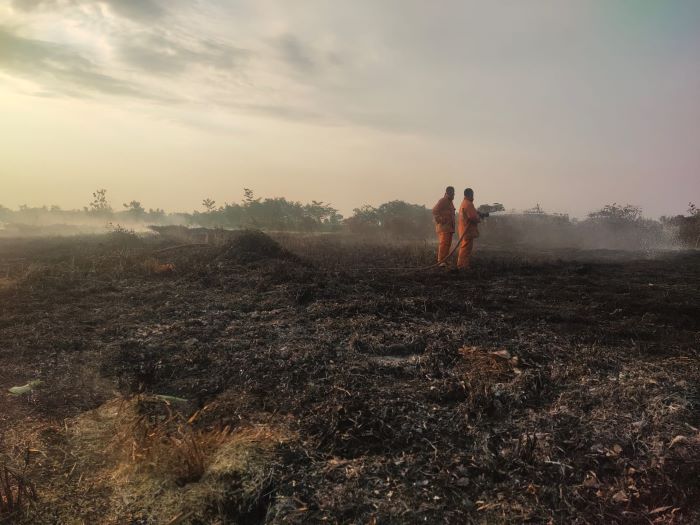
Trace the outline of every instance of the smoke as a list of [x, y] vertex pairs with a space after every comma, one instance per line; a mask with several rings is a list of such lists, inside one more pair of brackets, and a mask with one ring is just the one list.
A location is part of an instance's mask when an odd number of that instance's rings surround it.
[[480, 227], [481, 235], [479, 242], [483, 247], [532, 249], [543, 250], [558, 249], [599, 250], [650, 251], [676, 249], [680, 247], [677, 230], [674, 226], [657, 221], [639, 218], [632, 220], [612, 218], [591, 218], [584, 220], [571, 220], [567, 216], [543, 214], [508, 214], [492, 216], [485, 220]]
[[63, 236], [107, 233], [119, 228], [131, 230], [138, 233], [150, 231], [148, 226], [155, 223], [166, 225], [186, 225], [186, 219], [180, 214], [164, 214], [157, 217], [135, 217], [126, 213], [92, 213], [76, 210], [65, 211], [46, 208], [30, 208], [24, 207], [16, 211], [0, 208], [0, 238], [25, 237]]

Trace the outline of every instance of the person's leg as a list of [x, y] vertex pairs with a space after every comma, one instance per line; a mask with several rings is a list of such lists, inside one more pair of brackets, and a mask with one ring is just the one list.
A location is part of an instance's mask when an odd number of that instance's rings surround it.
[[464, 269], [466, 262], [466, 244], [468, 241], [468, 239], [462, 239], [458, 250], [457, 267], [459, 269]]
[[443, 262], [446, 257], [449, 254], [453, 235], [452, 233], [441, 232], [438, 237], [439, 245], [438, 250], [438, 254], [437, 258], [438, 262]]
[[470, 265], [470, 260], [471, 254], [473, 247], [473, 239], [469, 239], [465, 237], [462, 241], [459, 249], [458, 256], [457, 269], [469, 269]]

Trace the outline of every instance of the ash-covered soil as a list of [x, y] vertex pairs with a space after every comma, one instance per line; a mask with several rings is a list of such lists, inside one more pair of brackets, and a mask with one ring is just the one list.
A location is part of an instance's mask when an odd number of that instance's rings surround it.
[[[235, 234], [224, 245], [185, 247], [153, 254], [173, 243], [161, 238], [141, 239], [125, 234], [93, 238], [0, 242], [0, 459], [34, 485], [37, 499], [9, 517], [21, 523], [159, 523], [137, 499], [124, 498], [117, 510], [111, 478], [90, 476], [97, 467], [80, 454], [70, 435], [84, 414], [119, 398], [174, 396], [188, 401], [168, 403], [168, 412], [181, 411], [189, 432], [274, 426], [277, 441], [256, 495], [240, 504], [241, 490], [221, 495], [195, 512], [174, 514], [172, 523], [697, 523], [700, 519], [700, 253], [660, 253], [480, 251], [471, 274], [366, 270], [384, 266], [421, 266], [433, 260], [432, 245], [362, 242], [331, 236], [278, 236], [279, 244], [262, 233]], [[35, 380], [44, 382], [25, 395], [13, 396], [6, 389]], [[170, 490], [186, 490], [189, 479]], [[217, 482], [235, 484], [237, 479], [217, 478]]]

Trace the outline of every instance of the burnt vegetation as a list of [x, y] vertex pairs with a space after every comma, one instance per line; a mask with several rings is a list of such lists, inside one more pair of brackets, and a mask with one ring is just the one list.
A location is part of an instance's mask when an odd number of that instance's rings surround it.
[[[93, 523], [411, 523], [520, 522], [695, 523], [700, 519], [700, 357], [698, 353], [700, 258], [696, 252], [661, 253], [556, 249], [522, 249], [504, 239], [485, 243], [471, 274], [453, 275], [442, 271], [392, 272], [367, 268], [426, 265], [435, 258], [432, 244], [343, 234], [311, 235], [206, 229], [163, 228], [158, 235], [140, 236], [122, 227], [105, 236], [1, 240], [0, 261], [0, 470], [0, 517], [26, 523], [64, 523], [79, 519]], [[545, 219], [535, 210], [522, 221], [571, 222], [566, 219]], [[8, 387], [27, 384], [20, 394], [8, 394]], [[498, 231], [492, 216], [483, 230]], [[624, 227], [643, 218], [622, 217]]]

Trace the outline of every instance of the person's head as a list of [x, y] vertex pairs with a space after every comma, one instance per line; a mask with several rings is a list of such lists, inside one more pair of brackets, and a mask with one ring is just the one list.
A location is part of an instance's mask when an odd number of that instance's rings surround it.
[[454, 199], [455, 194], [455, 190], [454, 187], [450, 186], [448, 186], [445, 191], [445, 195], [450, 199]]
[[464, 191], [464, 197], [470, 200], [473, 200], [474, 196], [474, 192], [472, 188], [466, 188]]

